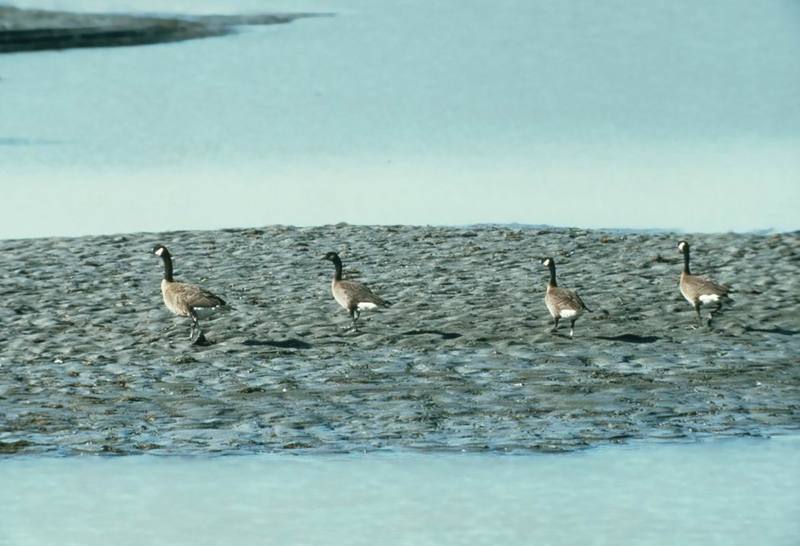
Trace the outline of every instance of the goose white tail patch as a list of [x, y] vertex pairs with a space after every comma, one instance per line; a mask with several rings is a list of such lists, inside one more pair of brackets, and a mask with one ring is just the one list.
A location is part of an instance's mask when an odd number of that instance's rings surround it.
[[577, 315], [579, 313], [575, 310], [569, 309], [565, 309], [560, 312], [560, 317], [563, 318], [571, 318]]
[[360, 310], [373, 309], [377, 308], [377, 305], [373, 303], [369, 302], [360, 302], [356, 307]]
[[713, 302], [718, 302], [720, 298], [719, 295], [715, 294], [705, 294], [699, 296], [699, 301], [700, 299], [701, 303], [706, 304]]
[[222, 307], [217, 306], [215, 307], [194, 307], [192, 308], [199, 319], [209, 318], [215, 315]]

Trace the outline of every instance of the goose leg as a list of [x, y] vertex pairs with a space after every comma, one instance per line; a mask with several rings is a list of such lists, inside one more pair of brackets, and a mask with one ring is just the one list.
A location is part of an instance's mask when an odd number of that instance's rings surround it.
[[554, 316], [554, 325], [552, 329], [551, 328], [551, 332], [555, 332], [559, 329], [558, 328], [560, 317], [556, 316], [555, 318]]
[[192, 327], [189, 338], [193, 345], [201, 344], [207, 341], [199, 326], [199, 322], [196, 315], [193, 311], [190, 315], [192, 322]]
[[719, 311], [720, 307], [719, 305], [712, 310], [710, 310], [706, 322], [707, 327], [711, 328], [712, 326], [712, 321], [714, 317], [714, 314]]
[[198, 320], [196, 314], [193, 312], [191, 312], [190, 315], [192, 322], [189, 339], [190, 341], [194, 340], [195, 336], [195, 333], [198, 328]]
[[357, 321], [359, 317], [360, 312], [356, 309], [358, 308], [354, 308], [349, 310], [349, 314], [351, 319], [351, 324], [347, 330], [349, 331], [353, 331], [357, 330]]
[[723, 306], [721, 302], [715, 306], [713, 310], [709, 312], [709, 314], [707, 324], [710, 328], [713, 319], [715, 315], [719, 313], [722, 309]]
[[574, 334], [574, 330], [575, 320], [571, 320], [570, 327], [570, 338], [573, 338]]
[[702, 325], [702, 319], [700, 309], [700, 303], [696, 301], [693, 305], [697, 318], [697, 322]]

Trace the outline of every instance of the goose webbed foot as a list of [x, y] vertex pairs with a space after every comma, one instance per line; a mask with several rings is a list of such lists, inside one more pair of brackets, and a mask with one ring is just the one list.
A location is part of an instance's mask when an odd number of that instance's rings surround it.
[[200, 346], [207, 345], [211, 344], [209, 342], [202, 331], [198, 331], [197, 335], [192, 342], [191, 345], [196, 346]]

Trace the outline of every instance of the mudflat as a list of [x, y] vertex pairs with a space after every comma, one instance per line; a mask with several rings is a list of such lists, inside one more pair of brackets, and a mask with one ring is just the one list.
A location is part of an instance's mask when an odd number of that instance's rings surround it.
[[[272, 226], [262, 228], [0, 241], [3, 259], [0, 280], [0, 452], [31, 454], [117, 453], [210, 454], [296, 450], [320, 453], [396, 449], [428, 451], [566, 451], [631, 440], [691, 441], [703, 437], [766, 436], [798, 430], [800, 419], [800, 235], [627, 233], [555, 228], [490, 226], [454, 227], [336, 225], [309, 228]], [[210, 343], [193, 347], [188, 341], [190, 320], [170, 315], [160, 298], [161, 260], [149, 253], [156, 243], [164, 243], [173, 254], [176, 279], [197, 283], [225, 299], [230, 307], [199, 321]], [[683, 260], [675, 245], [682, 238], [692, 243], [692, 270], [732, 286], [734, 302], [715, 317], [711, 326], [696, 327], [694, 313], [677, 288]], [[346, 278], [363, 281], [393, 307], [362, 313], [360, 330], [348, 331], [349, 319], [330, 294], [333, 266], [321, 257], [331, 249], [341, 254]], [[592, 312], [579, 317], [572, 340], [566, 325], [556, 334], [543, 300], [548, 273], [539, 262], [544, 255], [556, 258], [559, 286], [576, 289]]]

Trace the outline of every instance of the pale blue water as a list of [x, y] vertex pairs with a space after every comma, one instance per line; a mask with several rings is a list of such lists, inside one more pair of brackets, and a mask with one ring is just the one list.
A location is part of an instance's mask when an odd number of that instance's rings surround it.
[[800, 446], [799, 437], [782, 437], [769, 440], [737, 440], [681, 445], [615, 447], [565, 455], [512, 456], [381, 454], [320, 457], [290, 456], [255, 456], [189, 459], [149, 457], [101, 458], [15, 458], [0, 463], [0, 543], [18, 546], [52, 545], [95, 545], [328, 544], [357, 545], [535, 544], [766, 545], [795, 545], [800, 534]]
[[18, 0], [13, 5], [103, 11], [224, 12], [286, 10], [336, 13], [335, 17], [306, 19], [284, 26], [246, 28], [235, 36], [156, 46], [7, 55], [0, 58], [0, 175], [4, 193], [0, 208], [0, 238], [275, 224], [371, 223], [450, 224], [489, 222], [701, 230], [797, 229], [800, 115], [800, 5], [789, 0], [718, 2], [532, 2], [517, 0], [377, 3], [363, 0], [306, 1], [162, 2]]

